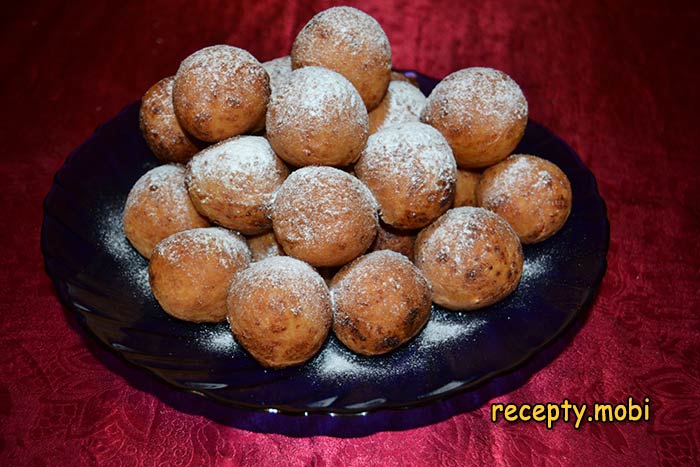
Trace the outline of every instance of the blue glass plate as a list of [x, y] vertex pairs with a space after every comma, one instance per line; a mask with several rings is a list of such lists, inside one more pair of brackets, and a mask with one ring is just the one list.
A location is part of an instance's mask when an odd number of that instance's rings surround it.
[[[592, 174], [568, 145], [541, 125], [530, 121], [523, 140], [515, 151], [537, 155], [555, 162], [569, 177], [573, 191], [573, 210], [564, 228], [552, 238], [540, 244], [525, 247], [524, 276], [516, 291], [502, 302], [477, 312], [453, 313], [435, 306], [430, 322], [416, 339], [388, 355], [370, 358], [352, 355], [332, 335], [317, 356], [303, 366], [281, 370], [267, 370], [258, 365], [233, 339], [225, 324], [203, 325], [181, 322], [166, 315], [149, 292], [146, 261], [131, 248], [124, 236], [121, 218], [124, 202], [132, 185], [143, 173], [158, 164], [141, 137], [138, 123], [139, 103], [133, 103], [99, 129], [69, 156], [56, 176], [45, 202], [41, 242], [47, 272], [61, 297], [90, 335], [127, 361], [146, 370], [176, 388], [201, 395], [226, 405], [288, 413], [364, 414], [380, 409], [413, 407], [471, 389], [497, 375], [511, 371], [538, 352], [562, 332], [591, 303], [605, 271], [610, 230], [604, 205]], [[416, 78], [426, 95], [438, 82], [415, 72], [405, 73]]]

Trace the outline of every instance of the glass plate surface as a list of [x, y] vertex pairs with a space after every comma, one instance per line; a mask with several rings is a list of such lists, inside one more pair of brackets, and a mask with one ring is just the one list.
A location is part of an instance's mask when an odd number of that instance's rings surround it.
[[[280, 370], [263, 369], [234, 341], [225, 324], [205, 325], [181, 322], [166, 315], [149, 292], [146, 262], [124, 238], [121, 216], [126, 196], [138, 177], [158, 164], [139, 133], [137, 101], [106, 123], [70, 155], [57, 174], [45, 201], [41, 243], [46, 269], [64, 303], [71, 309], [87, 332], [119, 356], [179, 389], [193, 392], [227, 405], [287, 413], [363, 414], [380, 409], [414, 407], [470, 389], [519, 366], [554, 339], [591, 303], [605, 272], [610, 227], [593, 175], [570, 147], [544, 127], [530, 120], [517, 152], [533, 154], [554, 162], [569, 176], [573, 192], [573, 209], [563, 229], [545, 242], [525, 247], [524, 276], [516, 291], [504, 301], [476, 312], [454, 313], [434, 306], [431, 319], [419, 337], [388, 355], [370, 358], [352, 355], [332, 335], [316, 357], [303, 366]], [[427, 95], [438, 81], [409, 70]]]

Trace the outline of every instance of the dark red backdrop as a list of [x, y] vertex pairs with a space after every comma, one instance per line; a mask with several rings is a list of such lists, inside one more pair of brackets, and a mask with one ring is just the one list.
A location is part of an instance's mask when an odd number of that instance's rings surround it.
[[503, 69], [520, 83], [530, 103], [531, 118], [548, 126], [573, 146], [597, 177], [611, 220], [610, 267], [586, 323], [559, 357], [515, 391], [495, 399], [500, 402], [621, 401], [628, 395], [651, 398], [653, 417], [649, 423], [590, 424], [578, 431], [562, 423], [549, 432], [541, 424], [492, 424], [486, 408], [449, 416], [428, 425], [352, 438], [303, 436], [302, 421], [267, 421], [262, 425], [246, 412], [229, 412], [230, 427], [177, 409], [158, 395], [164, 389], [156, 382], [134, 383], [141, 376], [109, 355], [72, 326], [44, 272], [39, 245], [42, 200], [65, 156], [99, 125], [142, 94], [154, 81], [175, 71], [181, 59], [202, 46], [225, 42], [248, 49], [262, 61], [287, 53], [296, 32], [316, 12], [332, 4], [265, 0], [256, 2], [140, 2], [48, 1], [4, 8], [0, 25], [2, 68], [0, 87], [2, 108], [0, 153], [3, 265], [0, 275], [1, 324], [0, 331], [0, 464], [5, 465], [399, 465], [688, 465], [698, 462], [700, 438], [700, 328], [698, 283], [700, 278], [700, 175], [696, 138], [698, 134], [699, 13], [690, 1], [662, 7], [663, 2], [545, 1], [472, 2], [459, 8], [449, 1], [361, 2], [357, 4], [380, 21], [392, 42], [395, 68], [412, 68], [437, 77], [467, 66], [484, 65]]

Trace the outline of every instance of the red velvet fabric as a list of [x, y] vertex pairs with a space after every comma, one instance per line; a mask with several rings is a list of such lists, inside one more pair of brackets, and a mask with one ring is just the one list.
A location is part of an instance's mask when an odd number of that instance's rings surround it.
[[1, 75], [0, 176], [2, 268], [0, 272], [0, 465], [256, 465], [328, 466], [565, 465], [676, 466], [697, 464], [700, 457], [700, 273], [700, 173], [698, 159], [699, 10], [695, 2], [614, 1], [531, 1], [475, 2], [425, 1], [350, 2], [376, 17], [393, 43], [394, 66], [440, 77], [466, 66], [483, 65], [502, 69], [519, 82], [529, 101], [531, 118], [551, 128], [575, 149], [596, 176], [609, 210], [611, 237], [608, 271], [586, 322], [558, 357], [516, 390], [493, 399], [497, 402], [622, 402], [629, 396], [651, 398], [652, 420], [643, 423], [585, 424], [579, 431], [562, 422], [549, 431], [542, 424], [490, 422], [488, 405], [399, 431], [386, 430], [360, 437], [326, 436], [301, 436], [293, 427], [307, 422], [275, 416], [262, 427], [244, 411], [231, 411], [225, 424], [167, 401], [167, 389], [154, 382], [133, 384], [135, 371], [109, 355], [75, 327], [44, 272], [39, 242], [43, 198], [64, 158], [101, 123], [138, 98], [155, 81], [176, 71], [179, 61], [200, 47], [225, 42], [246, 48], [263, 61], [288, 53], [295, 34], [314, 13], [331, 5], [332, 1], [156, 1], [145, 2], [45, 1], [5, 4], [0, 27]]

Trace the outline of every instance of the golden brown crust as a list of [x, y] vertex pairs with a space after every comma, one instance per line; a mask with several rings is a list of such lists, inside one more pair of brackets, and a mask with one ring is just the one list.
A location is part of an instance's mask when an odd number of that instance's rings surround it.
[[123, 220], [126, 237], [138, 252], [146, 258], [150, 258], [152, 250], [158, 242], [171, 235], [180, 231], [209, 226], [209, 222], [198, 213], [189, 198], [185, 185], [185, 168], [179, 165], [169, 164], [154, 168], [139, 178], [130, 191], [124, 209]]
[[271, 95], [278, 90], [284, 85], [291, 74], [292, 70], [291, 63], [291, 57], [287, 55], [262, 63], [262, 65], [268, 73], [270, 79]]
[[273, 232], [265, 233], [253, 236], [249, 236], [246, 238], [248, 246], [251, 252], [253, 262], [260, 261], [269, 257], [278, 256], [284, 256], [284, 251], [277, 241]]
[[314, 167], [301, 168], [290, 175], [277, 193], [272, 212], [273, 227], [276, 238], [287, 254], [303, 260], [314, 266], [339, 266], [345, 264], [363, 253], [371, 244], [376, 234], [378, 221], [376, 202], [367, 188], [356, 178], [340, 170], [329, 167]]
[[477, 195], [477, 187], [481, 176], [481, 172], [473, 170], [458, 169], [453, 207], [470, 206], [474, 207], [478, 206]]
[[295, 167], [315, 165], [345, 166], [355, 162], [365, 144], [368, 134], [368, 117], [359, 95], [353, 86], [341, 75], [333, 71], [318, 67], [307, 67], [293, 72], [281, 89], [272, 96], [267, 114], [267, 137], [275, 151], [284, 161]]
[[417, 232], [414, 230], [399, 230], [380, 222], [377, 235], [370, 248], [371, 251], [391, 250], [404, 255], [413, 261], [414, 255], [414, 248]]
[[524, 244], [541, 242], [558, 232], [565, 223], [570, 213], [572, 204], [572, 193], [570, 183], [565, 174], [554, 164], [544, 159], [535, 156], [518, 154], [511, 156], [502, 162], [486, 170], [479, 184], [477, 193], [480, 205], [495, 212], [506, 219]]
[[140, 130], [150, 149], [159, 160], [166, 162], [186, 163], [197, 152], [207, 145], [188, 134], [181, 126], [175, 115], [172, 100], [173, 77], [167, 77], [154, 84], [144, 95], [142, 99], [139, 116]]
[[417, 122], [408, 122], [383, 129], [370, 137], [355, 168], [356, 175], [368, 187], [379, 203], [381, 220], [398, 229], [416, 229], [424, 227], [442, 214], [452, 205], [456, 173], [456, 166], [450, 147], [440, 133], [430, 126]]
[[332, 315], [329, 291], [322, 278], [307, 264], [290, 257], [272, 257], [253, 264], [250, 268], [239, 274], [231, 287], [227, 302], [230, 327], [237, 341], [262, 365], [277, 368], [300, 364], [311, 358], [320, 348], [327, 336], [331, 325]]
[[325, 10], [313, 17], [298, 34], [294, 42], [291, 53], [293, 70], [308, 66], [321, 66], [335, 71], [343, 75], [353, 84], [360, 94], [368, 110], [375, 108], [383, 97], [388, 87], [391, 75], [391, 48], [385, 33], [375, 19], [361, 11], [350, 7], [336, 7]]
[[481, 308], [492, 304], [506, 297], [516, 288], [521, 276], [523, 267], [523, 256], [522, 247], [518, 238], [506, 221], [494, 213], [483, 208], [461, 207], [450, 210], [432, 224], [420, 232], [417, 238], [415, 250], [415, 264], [423, 272], [433, 288], [433, 302], [452, 310], [469, 310]]
[[384, 99], [380, 103], [380, 104], [371, 111], [368, 115], [369, 130], [368, 133], [370, 136], [378, 131], [382, 126], [387, 117], [389, 110], [388, 100], [389, 92], [387, 92]]
[[186, 183], [190, 197], [195, 209], [215, 223], [248, 235], [254, 235], [268, 231], [272, 228], [271, 211], [272, 201], [276, 192], [288, 175], [288, 168], [275, 154], [265, 138], [257, 136], [238, 136], [222, 142], [198, 153], [187, 166]]
[[269, 76], [260, 63], [246, 51], [232, 46], [218, 45], [199, 50], [187, 58], [182, 62], [174, 79], [173, 92], [174, 111], [180, 124], [190, 133], [202, 141], [215, 142], [234, 136], [261, 129], [265, 121], [265, 113], [270, 94]]
[[388, 126], [411, 121], [419, 121], [421, 113], [425, 106], [426, 98], [419, 89], [412, 85], [408, 82], [392, 80], [386, 93], [380, 104], [369, 113], [369, 134], [371, 135]]
[[506, 74], [497, 70], [476, 67], [461, 70], [449, 75], [438, 84], [428, 98], [421, 120], [437, 128], [449, 142], [459, 166], [466, 169], [487, 167], [507, 158], [523, 137], [528, 117], [527, 102], [518, 85]]
[[366, 355], [377, 355], [389, 352], [408, 341], [420, 331], [430, 317], [431, 305], [431, 289], [423, 274], [404, 256], [392, 251], [384, 250], [365, 255], [346, 266], [334, 277], [331, 287], [334, 310], [333, 329], [336, 336], [348, 347], [355, 352]]
[[173, 235], [160, 242], [154, 250], [149, 267], [149, 278], [152, 292], [166, 313], [183, 320], [197, 322], [220, 322], [226, 317], [226, 300], [231, 283], [237, 273], [245, 269], [250, 262], [250, 253], [243, 239], [236, 233], [220, 228], [207, 228], [190, 230]]

